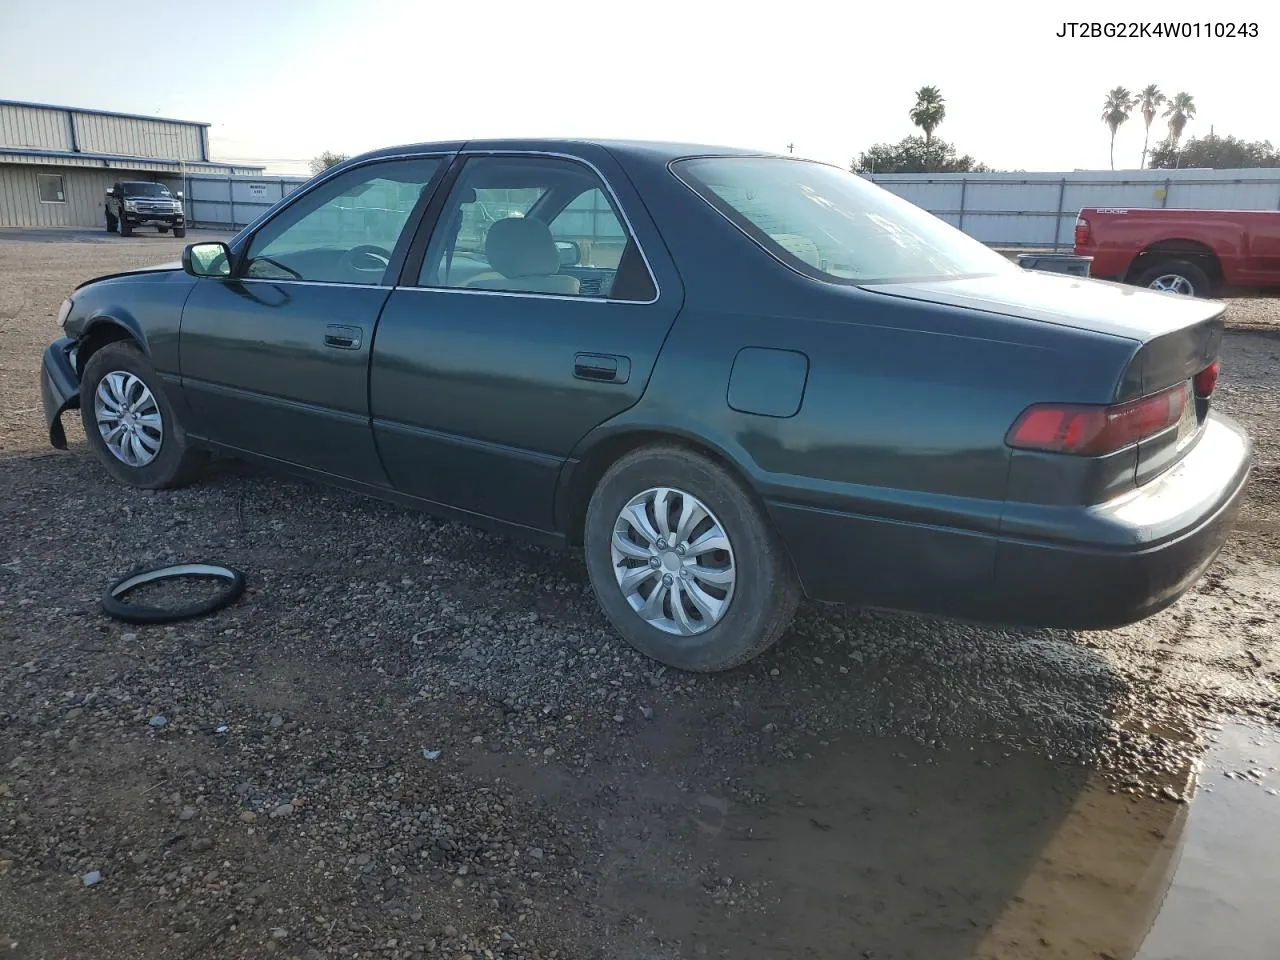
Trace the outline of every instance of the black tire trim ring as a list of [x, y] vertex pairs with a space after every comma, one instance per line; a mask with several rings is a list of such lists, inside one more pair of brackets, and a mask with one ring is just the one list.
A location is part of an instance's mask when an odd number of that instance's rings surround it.
[[[138, 624], [154, 624], [174, 622], [206, 615], [224, 607], [238, 599], [246, 589], [246, 576], [239, 571], [225, 566], [201, 563], [183, 563], [155, 569], [137, 571], [119, 579], [104, 592], [101, 603], [104, 612], [115, 619]], [[183, 576], [207, 577], [226, 581], [227, 587], [211, 598], [182, 607], [167, 609], [126, 603], [120, 599], [126, 593], [142, 585]]]

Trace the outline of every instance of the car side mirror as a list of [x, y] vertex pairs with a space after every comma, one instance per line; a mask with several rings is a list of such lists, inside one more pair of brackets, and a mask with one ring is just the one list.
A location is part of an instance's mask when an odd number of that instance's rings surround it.
[[581, 249], [576, 241], [558, 240], [555, 243], [559, 257], [559, 266], [573, 266], [581, 263]]
[[107, 189], [105, 192], [105, 196], [108, 198], [112, 198], [114, 195], [114, 191], [111, 189]]
[[182, 256], [182, 266], [185, 272], [196, 277], [206, 277], [223, 278], [231, 276], [231, 253], [227, 244], [219, 241], [191, 243], [184, 248]]
[[176, 194], [176, 198], [181, 201], [184, 197], [183, 191], [177, 191]]

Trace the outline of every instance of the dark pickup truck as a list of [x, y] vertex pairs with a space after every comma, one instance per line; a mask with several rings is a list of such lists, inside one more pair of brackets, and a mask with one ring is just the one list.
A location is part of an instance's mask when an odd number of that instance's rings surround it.
[[174, 237], [186, 236], [186, 223], [181, 191], [174, 197], [165, 185], [150, 181], [123, 181], [116, 183], [107, 191], [105, 209], [107, 232], [118, 232], [122, 236], [130, 236], [134, 228], [140, 226], [155, 226], [160, 233], [167, 233], [172, 229]]
[[1090, 275], [1181, 294], [1211, 298], [1224, 287], [1280, 288], [1280, 211], [1116, 208], [1084, 208], [1079, 212], [1075, 230], [1074, 254], [1093, 257]]

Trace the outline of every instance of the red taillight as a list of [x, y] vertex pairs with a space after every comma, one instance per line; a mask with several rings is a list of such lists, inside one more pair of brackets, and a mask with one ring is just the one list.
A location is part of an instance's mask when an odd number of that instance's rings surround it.
[[1089, 221], [1081, 217], [1077, 217], [1075, 224], [1075, 246], [1080, 247], [1089, 243], [1090, 239], [1090, 228]]
[[1012, 447], [1086, 456], [1100, 456], [1117, 451], [1174, 426], [1179, 422], [1190, 399], [1186, 383], [1147, 397], [1110, 407], [1079, 405], [1038, 404], [1027, 409], [1018, 419], [1007, 435], [1006, 442]]
[[1197, 397], [1204, 398], [1210, 397], [1216, 387], [1219, 375], [1220, 361], [1215, 360], [1212, 364], [1196, 374], [1193, 380], [1194, 390]]

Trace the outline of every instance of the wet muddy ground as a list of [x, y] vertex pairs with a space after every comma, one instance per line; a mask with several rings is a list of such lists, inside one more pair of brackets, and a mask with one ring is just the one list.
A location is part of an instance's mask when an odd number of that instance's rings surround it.
[[1280, 889], [1280, 735], [1273, 729], [1227, 720], [1206, 729], [1210, 744], [1201, 778], [1201, 785], [1187, 818], [1179, 818], [1172, 836], [1181, 853], [1162, 907], [1138, 954], [1138, 960], [1196, 960], [1211, 957], [1230, 957], [1242, 960], [1270, 960], [1280, 956], [1280, 922], [1276, 915], [1276, 891]]
[[[35, 365], [72, 281], [135, 263], [172, 260], [181, 244], [152, 237], [135, 244], [0, 243], [0, 320], [12, 349], [0, 361], [0, 401], [5, 405], [0, 497], [0, 960], [75, 957], [598, 957], [610, 960], [720, 957], [1118, 960], [1276, 956], [1270, 903], [1280, 811], [1275, 737], [1280, 724], [1280, 337], [1257, 331], [1228, 334], [1218, 404], [1246, 423], [1258, 444], [1258, 468], [1236, 535], [1206, 578], [1175, 607], [1135, 627], [1101, 633], [1002, 630], [807, 605], [777, 648], [732, 674], [695, 678], [663, 670], [617, 641], [595, 608], [580, 560], [222, 462], [196, 487], [157, 495], [122, 489], [105, 478], [73, 428], [71, 452], [49, 452], [41, 434]], [[250, 574], [250, 593], [211, 618], [165, 627], [136, 627], [103, 619], [96, 604], [103, 587], [137, 565], [185, 559], [230, 563]]]

